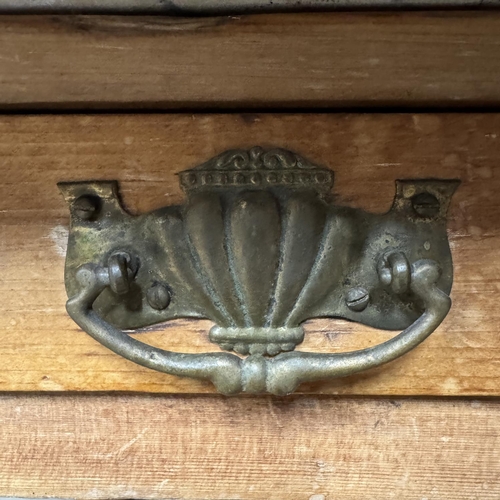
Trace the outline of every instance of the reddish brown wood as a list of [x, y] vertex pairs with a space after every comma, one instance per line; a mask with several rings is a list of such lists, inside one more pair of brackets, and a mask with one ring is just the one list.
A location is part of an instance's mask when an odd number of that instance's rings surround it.
[[[191, 167], [228, 148], [271, 144], [287, 147], [336, 171], [335, 191], [338, 202], [373, 211], [387, 211], [394, 194], [394, 179], [416, 177], [460, 178], [462, 183], [454, 197], [449, 216], [449, 234], [455, 265], [452, 310], [442, 326], [421, 346], [395, 362], [363, 375], [300, 387], [303, 392], [386, 395], [499, 395], [500, 310], [497, 306], [500, 283], [500, 207], [499, 200], [500, 114], [390, 115], [154, 115], [1, 117], [0, 122], [0, 166], [3, 176], [0, 186], [0, 343], [0, 391], [137, 391], [194, 393], [214, 391], [210, 384], [177, 378], [143, 368], [117, 356], [80, 331], [66, 313], [63, 274], [69, 211], [55, 184], [60, 180], [119, 179], [126, 206], [136, 214], [183, 200], [175, 172]], [[370, 329], [355, 323], [331, 320], [316, 320], [306, 323], [306, 340], [300, 349], [325, 352], [348, 351], [384, 341], [395, 333]], [[137, 335], [144, 341], [176, 351], [199, 352], [218, 350], [206, 337], [210, 322], [184, 320]]]
[[498, 106], [500, 102], [499, 78], [500, 12], [455, 12], [310, 13], [304, 14], [233, 16], [197, 18], [114, 16], [0, 16], [0, 109], [75, 109], [84, 110], [97, 109], [264, 108], [359, 107], [378, 106], [410, 107], [423, 106], [438, 108], [476, 106]]

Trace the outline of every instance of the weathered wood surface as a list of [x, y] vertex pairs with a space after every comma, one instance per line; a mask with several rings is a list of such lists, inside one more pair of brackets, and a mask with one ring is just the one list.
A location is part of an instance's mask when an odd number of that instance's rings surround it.
[[[386, 115], [235, 115], [11, 116], [0, 117], [0, 311], [0, 391], [140, 391], [194, 393], [214, 391], [211, 384], [182, 379], [148, 370], [115, 355], [81, 331], [66, 314], [63, 274], [69, 211], [55, 184], [61, 180], [119, 179], [125, 204], [135, 214], [184, 200], [175, 173], [198, 164], [226, 149], [260, 144], [284, 146], [336, 171], [335, 191], [339, 203], [384, 213], [392, 203], [396, 178], [459, 178], [463, 182], [454, 196], [449, 217], [449, 233], [455, 264], [455, 279], [452, 295], [454, 306], [442, 326], [422, 345], [395, 362], [365, 374], [301, 387], [302, 391], [341, 394], [432, 395], [500, 395], [500, 309], [497, 302], [500, 289], [500, 114]], [[328, 352], [348, 351], [382, 342], [394, 334], [343, 321], [315, 320], [306, 323], [306, 340], [299, 349]], [[176, 351], [199, 352], [219, 350], [207, 340], [209, 321], [177, 321], [137, 334], [141, 340]]]
[[44, 0], [0, 0], [0, 12], [7, 13], [55, 13], [68, 12], [72, 14], [79, 13], [120, 13], [131, 14], [148, 13], [174, 15], [236, 14], [258, 12], [290, 12], [318, 10], [323, 12], [328, 10], [387, 9], [398, 10], [412, 8], [426, 9], [469, 8], [494, 8], [500, 5], [500, 0], [398, 0], [395, 4], [394, 0], [241, 0], [237, 2], [230, 0], [172, 0], [167, 1], [159, 0], [52, 0], [48, 2]]
[[0, 496], [49, 497], [96, 500], [116, 498], [206, 500], [212, 499], [271, 500], [381, 500], [394, 499], [417, 500], [497, 500], [500, 496], [500, 403], [474, 400], [387, 400], [304, 397], [283, 399], [261, 398], [111, 396], [0, 396]]
[[500, 12], [468, 12], [447, 12], [322, 13], [204, 18], [97, 16], [0, 16], [0, 109], [151, 109], [245, 107], [249, 108], [292, 107], [432, 106], [436, 107], [500, 105]]

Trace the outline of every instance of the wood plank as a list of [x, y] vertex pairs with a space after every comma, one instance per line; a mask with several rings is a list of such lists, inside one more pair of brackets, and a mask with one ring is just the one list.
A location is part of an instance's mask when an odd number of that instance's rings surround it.
[[0, 109], [157, 109], [242, 107], [253, 108], [279, 107], [283, 108], [397, 106], [498, 106], [500, 102], [500, 12], [468, 12], [307, 13], [301, 14], [191, 18], [106, 16], [0, 16]]
[[261, 398], [111, 396], [10, 396], [0, 396], [0, 495], [23, 497], [52, 497], [95, 500], [114, 499], [173, 498], [187, 500], [232, 499], [307, 500], [343, 500], [403, 498], [407, 500], [438, 499], [443, 500], [496, 499], [500, 498], [500, 403], [489, 401], [452, 401], [346, 399], [303, 397], [283, 399]]
[[49, 2], [42, 0], [0, 0], [0, 13], [68, 13], [72, 14], [79, 13], [100, 14], [100, 13], [190, 15], [241, 14], [247, 13], [278, 12], [324, 11], [333, 10], [388, 9], [397, 10], [413, 8], [426, 9], [489, 8], [500, 6], [500, 0], [400, 0], [395, 5], [393, 0], [302, 0], [298, 2], [291, 2], [287, 0], [242, 0], [235, 2], [224, 0], [205, 0], [201, 2], [197, 0], [171, 0], [167, 3], [161, 0], [100, 0], [97, 4], [96, 0], [53, 0]]
[[[443, 324], [426, 342], [399, 360], [364, 374], [328, 382], [301, 386], [300, 391], [339, 394], [438, 395], [500, 395], [500, 309], [497, 305], [500, 288], [500, 166], [500, 114], [406, 114], [186, 115], [0, 116], [0, 310], [0, 391], [138, 391], [194, 393], [213, 392], [211, 384], [182, 379], [148, 370], [115, 355], [81, 331], [66, 314], [63, 272], [69, 211], [55, 184], [60, 180], [119, 179], [126, 207], [137, 214], [184, 200], [175, 173], [199, 164], [225, 149], [261, 144], [283, 146], [336, 171], [334, 193], [339, 203], [384, 213], [392, 203], [395, 178], [460, 178], [462, 183], [453, 199], [449, 217], [449, 236], [454, 257], [455, 279], [452, 292], [453, 308]], [[353, 350], [385, 341], [395, 333], [371, 329], [354, 323], [322, 319], [306, 323], [306, 341], [298, 348], [311, 351], [338, 352]], [[211, 322], [179, 320], [136, 334], [143, 341], [178, 352], [203, 352], [219, 350], [206, 336]]]

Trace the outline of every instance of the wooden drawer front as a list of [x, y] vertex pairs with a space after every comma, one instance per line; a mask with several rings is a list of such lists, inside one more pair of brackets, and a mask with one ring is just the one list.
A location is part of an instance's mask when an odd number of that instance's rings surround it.
[[[112, 353], [81, 331], [65, 313], [64, 263], [69, 217], [67, 206], [55, 185], [58, 181], [119, 180], [125, 206], [133, 213], [141, 213], [184, 200], [175, 173], [192, 167], [225, 150], [256, 145], [285, 147], [335, 171], [334, 193], [338, 203], [385, 213], [392, 203], [396, 178], [435, 178], [460, 179], [462, 183], [453, 198], [449, 216], [448, 232], [454, 258], [455, 278], [452, 292], [453, 308], [443, 324], [427, 341], [406, 356], [385, 366], [357, 376], [301, 386], [299, 392], [384, 395], [499, 395], [500, 311], [497, 305], [500, 282], [500, 169], [500, 114], [299, 114], [155, 115], [61, 116], [0, 116], [0, 277], [3, 313], [0, 319], [0, 391], [139, 391], [173, 393], [202, 393], [215, 391], [210, 384], [158, 373], [139, 366]], [[298, 349], [319, 352], [343, 352], [376, 344], [395, 334], [339, 320], [317, 319], [306, 323], [306, 340]], [[209, 321], [178, 320], [135, 334], [142, 341], [174, 351], [203, 352], [219, 350], [207, 337]]]
[[[79, 115], [0, 116], [0, 497], [52, 497], [88, 500], [138, 498], [314, 500], [349, 499], [500, 499], [500, 407], [493, 397], [500, 394], [500, 310], [496, 304], [500, 285], [500, 168], [500, 114], [486, 113], [500, 104], [500, 11], [342, 12], [187, 18], [154, 16], [0, 16], [0, 112], [83, 112]], [[62, 181], [118, 180], [125, 207], [134, 215], [185, 201], [176, 173], [194, 167], [227, 149], [257, 146], [286, 148], [335, 171], [335, 203], [378, 213], [388, 211], [394, 196], [396, 179], [437, 178], [461, 180], [448, 216], [448, 234], [454, 261], [453, 308], [442, 325], [420, 346], [396, 361], [357, 376], [300, 386], [295, 397], [225, 397], [214, 394], [214, 386], [145, 369], [112, 353], [78, 328], [65, 311], [64, 267], [70, 212], [55, 183]], [[315, 352], [343, 352], [379, 344], [397, 334], [339, 320], [316, 319], [306, 322], [306, 340], [297, 349]], [[207, 339], [211, 321], [177, 320], [133, 333], [132, 337], [172, 351], [196, 353], [221, 351]], [[375, 110], [435, 109], [436, 114], [355, 114], [370, 107]], [[254, 114], [157, 114], [161, 110], [203, 111], [254, 110]], [[317, 114], [257, 114], [263, 110], [296, 110], [315, 109]], [[487, 396], [483, 398], [405, 398], [411, 396]], [[119, 111], [119, 115], [88, 115], [92, 110]], [[122, 114], [127, 111], [154, 111], [153, 115]], [[439, 112], [452, 109], [473, 110], [465, 114]], [[349, 109], [350, 115], [319, 111]]]
[[280, 399], [268, 397], [244, 398], [131, 395], [65, 395], [10, 395], [0, 397], [2, 432], [0, 436], [0, 491], [3, 495], [29, 498], [52, 497], [88, 500], [135, 499], [230, 500], [332, 500], [386, 499], [431, 500], [497, 500], [500, 496], [500, 406], [493, 401], [347, 398], [303, 396]]
[[91, 109], [200, 109], [279, 107], [284, 108], [393, 106], [472, 107], [500, 104], [498, 43], [500, 39], [500, 12], [464, 12], [440, 12], [314, 13], [193, 18], [120, 16], [0, 16], [0, 75], [9, 75], [0, 80], [0, 109], [63, 109], [87, 111]]

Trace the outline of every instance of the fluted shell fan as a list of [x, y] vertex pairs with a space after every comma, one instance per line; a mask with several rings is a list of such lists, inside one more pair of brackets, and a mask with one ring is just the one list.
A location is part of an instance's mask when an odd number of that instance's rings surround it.
[[211, 330], [211, 338], [227, 349], [234, 349], [243, 354], [262, 352], [275, 355], [282, 350], [292, 350], [303, 337], [303, 329], [298, 325], [305, 306], [311, 302], [314, 285], [323, 266], [316, 260], [323, 237], [327, 206], [323, 198], [330, 190], [333, 183], [333, 172], [318, 167], [287, 151], [278, 149], [265, 152], [259, 147], [247, 151], [229, 151], [195, 169], [181, 173], [181, 183], [189, 198], [183, 212], [183, 217], [190, 254], [212, 303], [210, 315], [219, 325]]

